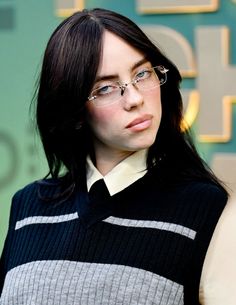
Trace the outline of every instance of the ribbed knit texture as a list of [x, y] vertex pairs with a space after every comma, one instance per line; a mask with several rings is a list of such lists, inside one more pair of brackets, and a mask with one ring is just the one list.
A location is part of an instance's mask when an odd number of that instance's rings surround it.
[[198, 304], [198, 293], [201, 270], [208, 245], [219, 217], [226, 203], [226, 194], [217, 187], [207, 183], [183, 183], [169, 190], [159, 188], [152, 175], [148, 174], [112, 197], [106, 194], [98, 199], [86, 193], [79, 192], [73, 197], [61, 203], [47, 201], [41, 198], [50, 198], [60, 191], [55, 181], [36, 182], [17, 192], [13, 199], [9, 231], [1, 260], [0, 282], [3, 287], [0, 301], [1, 305], [63, 304], [140, 305], [171, 305], [184, 304], [193, 305]]

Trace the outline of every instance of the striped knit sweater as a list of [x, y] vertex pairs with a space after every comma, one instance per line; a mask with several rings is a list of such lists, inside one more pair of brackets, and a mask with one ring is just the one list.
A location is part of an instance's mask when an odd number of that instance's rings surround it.
[[159, 187], [152, 173], [148, 172], [145, 176], [115, 195], [95, 196], [79, 191], [64, 202], [48, 201], [44, 198], [50, 198], [60, 191], [58, 183], [52, 180], [47, 180], [30, 184], [15, 194], [12, 205], [9, 229], [1, 261], [0, 286], [1, 298], [0, 305], [65, 304], [100, 305], [155, 305], [198, 304], [199, 284], [201, 272], [208, 245], [219, 217], [226, 203], [226, 195], [221, 189], [209, 183], [191, 182], [179, 184], [169, 190]]

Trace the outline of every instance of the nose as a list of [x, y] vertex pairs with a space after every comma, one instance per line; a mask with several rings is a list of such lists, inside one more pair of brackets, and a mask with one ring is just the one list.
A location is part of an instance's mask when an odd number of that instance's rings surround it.
[[144, 101], [143, 96], [137, 88], [131, 83], [129, 84], [124, 84], [121, 93], [123, 97], [124, 104], [124, 108], [128, 111], [135, 107], [137, 107], [143, 104]]

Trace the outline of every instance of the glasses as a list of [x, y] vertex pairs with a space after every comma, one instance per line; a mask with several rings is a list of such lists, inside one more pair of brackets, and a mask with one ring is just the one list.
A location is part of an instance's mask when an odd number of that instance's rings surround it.
[[109, 81], [100, 87], [93, 90], [88, 98], [89, 101], [93, 102], [96, 107], [104, 106], [109, 105], [122, 99], [123, 96], [128, 85], [132, 84], [135, 88], [141, 92], [141, 93], [163, 85], [167, 80], [167, 72], [170, 71], [163, 66], [159, 65], [154, 67], [148, 68], [144, 68], [135, 75], [131, 82], [122, 84], [118, 81], [115, 82]]

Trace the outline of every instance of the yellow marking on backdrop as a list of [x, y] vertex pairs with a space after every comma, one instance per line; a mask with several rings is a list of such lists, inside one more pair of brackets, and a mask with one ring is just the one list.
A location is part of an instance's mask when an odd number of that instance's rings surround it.
[[[205, 132], [200, 133], [197, 139], [201, 142], [211, 142], [226, 143], [232, 139], [232, 128], [233, 120], [232, 122], [233, 114], [233, 104], [236, 103], [236, 96], [234, 87], [230, 85], [233, 81], [233, 77], [229, 74], [232, 70], [236, 72], [235, 68], [229, 65], [230, 60], [229, 59], [229, 53], [230, 55], [229, 48], [230, 43], [229, 40], [229, 30], [226, 26], [222, 28], [222, 34], [220, 44], [220, 49], [222, 50], [220, 63], [218, 63], [222, 68], [222, 75], [224, 72], [224, 78], [228, 80], [224, 85], [225, 94], [222, 97], [221, 104], [222, 102], [222, 121], [216, 121], [218, 120], [213, 121], [215, 125], [221, 124], [222, 128], [222, 133], [216, 133], [212, 134]], [[214, 114], [214, 105], [212, 102], [211, 106], [208, 102], [208, 108], [204, 110], [208, 113]], [[212, 69], [212, 65], [211, 67], [207, 69]], [[215, 84], [218, 86], [221, 84]]]
[[187, 108], [184, 114], [184, 120], [182, 121], [181, 128], [183, 131], [188, 129], [191, 127], [195, 120], [197, 116], [199, 109], [200, 101], [199, 92], [196, 90], [192, 90], [189, 96], [189, 100], [188, 103]]
[[204, 142], [220, 142], [225, 143], [230, 141], [232, 137], [233, 112], [232, 109], [234, 102], [236, 105], [236, 97], [234, 96], [225, 96], [223, 99], [223, 136], [222, 134], [216, 135], [201, 135], [198, 137], [199, 141]]
[[[74, 13], [81, 10], [85, 8], [84, 0], [73, 0], [71, 4], [67, 1], [65, 0], [55, 0], [56, 2], [56, 15], [60, 17], [68, 17]], [[67, 4], [69, 3], [69, 5]]]
[[[205, 2], [207, 3], [203, 4], [197, 4], [196, 1], [190, 0], [183, 0], [182, 3], [185, 3], [183, 4], [179, 4], [180, 2], [179, 0], [169, 0], [167, 5], [165, 0], [136, 0], [136, 4], [137, 12], [143, 14], [149, 14], [160, 13], [158, 14], [164, 13], [168, 14], [173, 13], [196, 13], [213, 12], [218, 10], [219, 6], [219, 0], [211, 0]], [[191, 1], [196, 3], [191, 5]], [[199, 2], [202, 3], [202, 1]]]

